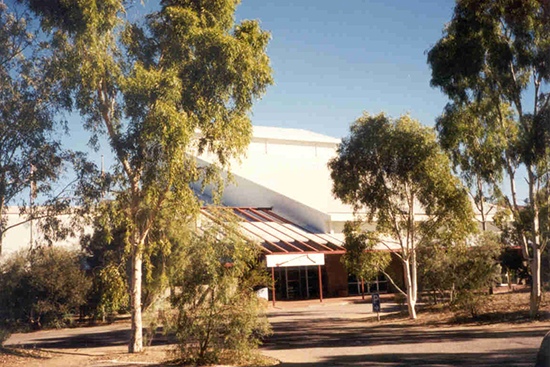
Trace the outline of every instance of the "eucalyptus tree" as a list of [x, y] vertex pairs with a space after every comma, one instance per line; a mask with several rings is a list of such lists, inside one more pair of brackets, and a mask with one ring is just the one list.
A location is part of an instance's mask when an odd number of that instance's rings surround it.
[[436, 128], [441, 146], [448, 152], [454, 165], [456, 171], [470, 190], [470, 194], [480, 214], [480, 220], [483, 231], [487, 230], [487, 215], [491, 212], [495, 213], [495, 206], [487, 203], [496, 203], [502, 194], [497, 184], [502, 181], [504, 168], [505, 155], [510, 153], [517, 135], [517, 129], [513, 122], [513, 114], [508, 105], [502, 103], [497, 110], [491, 101], [483, 100], [464, 105], [449, 103], [445, 108], [444, 113], [436, 120]]
[[[153, 246], [155, 242], [150, 235], [165, 210], [170, 210], [175, 220], [181, 220], [197, 211], [199, 204], [189, 184], [200, 179], [213, 179], [221, 167], [243, 152], [250, 139], [251, 125], [248, 114], [255, 98], [260, 97], [272, 81], [269, 60], [265, 52], [270, 36], [261, 29], [257, 21], [245, 21], [235, 25], [234, 13], [239, 0], [166, 0], [160, 2], [159, 10], [145, 16], [141, 22], [131, 23], [124, 16], [132, 10], [129, 2], [121, 0], [68, 2], [60, 0], [23, 0], [39, 16], [42, 27], [53, 35], [53, 51], [58, 63], [57, 75], [64, 82], [76, 108], [84, 118], [84, 126], [92, 132], [92, 142], [101, 134], [105, 135], [116, 158], [117, 190], [114, 195], [121, 212], [127, 219], [127, 239], [132, 265], [130, 281], [132, 330], [129, 352], [138, 352], [143, 349], [141, 311], [141, 288], [143, 257], [147, 247]], [[218, 164], [201, 170], [192, 154], [210, 151], [218, 158]]]
[[417, 285], [417, 250], [419, 246], [435, 241], [441, 241], [451, 243], [462, 240], [475, 229], [471, 205], [466, 192], [456, 177], [452, 175], [449, 160], [439, 146], [433, 130], [422, 125], [408, 116], [393, 120], [383, 114], [373, 116], [365, 114], [350, 127], [350, 137], [344, 138], [339, 147], [337, 156], [329, 162], [333, 184], [333, 193], [345, 203], [353, 205], [356, 212], [364, 211], [366, 222], [376, 223], [376, 230], [368, 233], [370, 240], [384, 245], [393, 250], [392, 243], [397, 242], [399, 250], [396, 254], [402, 264], [405, 287], [398, 290], [406, 296], [410, 318], [416, 318]]
[[[51, 191], [51, 185], [60, 175], [63, 162], [63, 155], [55, 129], [61, 124], [57, 118], [56, 83], [42, 75], [43, 70], [47, 67], [49, 60], [43, 53], [26, 13], [0, 2], [0, 255], [2, 251], [2, 240], [7, 231], [36, 218], [48, 215], [44, 210], [51, 207], [43, 206], [40, 211], [28, 209], [28, 202], [22, 199], [24, 194], [32, 187], [33, 195], [43, 194]], [[16, 205], [22, 201], [21, 210], [22, 215], [18, 221], [8, 223], [6, 212], [8, 205]]]
[[[439, 87], [460, 110], [473, 112], [471, 108], [483, 100], [490, 104], [492, 126], [506, 132], [506, 143], [493, 153], [496, 160], [501, 160], [502, 167], [484, 167], [497, 173], [503, 169], [511, 191], [504, 198], [514, 218], [524, 258], [529, 261], [532, 278], [532, 289], [530, 303], [530, 312], [533, 317], [537, 314], [541, 299], [541, 254], [546, 246], [546, 240], [541, 236], [540, 215], [541, 204], [548, 201], [548, 195], [541, 198], [538, 193], [548, 179], [549, 172], [548, 154], [550, 127], [549, 111], [550, 105], [550, 95], [547, 91], [550, 77], [550, 9], [546, 2], [534, 0], [458, 0], [451, 21], [446, 25], [443, 36], [428, 53], [428, 62], [432, 69], [431, 86]], [[517, 194], [517, 181], [525, 179], [528, 189], [529, 223], [522, 223], [521, 211], [522, 207]], [[475, 111], [475, 118], [471, 119], [470, 128], [475, 129], [476, 119], [488, 117]], [[496, 180], [495, 184], [501, 184], [501, 180]], [[524, 169], [526, 177], [521, 177]], [[472, 151], [472, 156], [479, 153]]]

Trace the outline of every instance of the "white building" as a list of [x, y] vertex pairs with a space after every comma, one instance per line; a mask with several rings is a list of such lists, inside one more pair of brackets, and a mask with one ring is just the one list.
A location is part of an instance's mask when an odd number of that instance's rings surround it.
[[[305, 130], [255, 126], [251, 143], [241, 162], [234, 161], [231, 165], [231, 171], [234, 177], [235, 184], [228, 183], [224, 191], [223, 204], [229, 206], [272, 207], [274, 211], [312, 230], [335, 234], [341, 233], [345, 221], [353, 219], [353, 211], [351, 207], [334, 198], [331, 192], [332, 184], [327, 162], [336, 155], [336, 149], [341, 140]], [[212, 157], [204, 155], [199, 158], [205, 163], [211, 163]]]
[[[243, 219], [243, 225], [253, 238], [271, 244], [266, 247], [266, 255], [281, 251], [273, 249], [279, 247], [290, 256], [313, 253], [323, 254], [325, 258], [322, 271], [323, 287], [328, 295], [343, 295], [357, 290], [357, 283], [350, 282], [340, 260], [342, 252], [343, 236], [342, 232], [345, 222], [354, 219], [353, 208], [332, 196], [332, 182], [327, 164], [331, 158], [336, 156], [339, 139], [304, 130], [296, 129], [255, 126], [252, 139], [244, 157], [239, 161], [233, 161], [230, 168], [233, 176], [233, 182], [227, 182], [222, 199], [222, 205], [239, 208]], [[300, 287], [299, 297], [314, 294], [314, 287], [320, 276], [304, 265], [277, 269], [281, 295], [290, 297]], [[8, 231], [4, 239], [4, 253], [9, 253], [30, 243], [31, 226], [27, 223]], [[318, 246], [308, 250], [303, 231], [307, 231], [305, 238], [317, 238]], [[205, 154], [197, 159], [205, 166], [213, 161], [215, 157]], [[8, 215], [8, 221], [19, 220], [15, 207]], [[69, 246], [78, 246], [78, 238], [70, 238], [63, 242]], [[374, 284], [376, 290], [384, 290], [387, 285], [382, 281]], [[260, 218], [254, 212], [255, 208], [261, 208], [264, 217]], [[209, 193], [208, 188], [202, 196], [208, 201]], [[492, 221], [493, 209], [488, 216], [488, 220]], [[289, 223], [278, 222], [278, 216]]]

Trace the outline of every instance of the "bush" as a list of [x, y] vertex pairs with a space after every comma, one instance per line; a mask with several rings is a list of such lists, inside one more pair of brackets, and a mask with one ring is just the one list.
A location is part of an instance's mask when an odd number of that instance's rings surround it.
[[452, 308], [457, 316], [462, 315], [476, 319], [480, 315], [481, 311], [486, 299], [486, 295], [466, 290], [458, 292], [452, 304]]
[[79, 310], [80, 306], [86, 303], [86, 296], [91, 284], [80, 267], [79, 253], [62, 248], [50, 247], [21, 252], [15, 254], [0, 264], [0, 311], [0, 322], [3, 326], [12, 328], [29, 327], [36, 328], [65, 326], [70, 320], [70, 316]]
[[[437, 292], [443, 299], [446, 292], [457, 293], [464, 291], [473, 291], [477, 292], [488, 289], [499, 280], [501, 268], [499, 264], [499, 258], [501, 250], [501, 245], [496, 234], [485, 232], [478, 236], [476, 245], [469, 245], [465, 243], [448, 245], [435, 243], [422, 246], [418, 251], [419, 277], [423, 290]], [[452, 293], [450, 299], [452, 303], [454, 298]]]
[[177, 311], [169, 323], [169, 328], [175, 331], [178, 341], [178, 351], [183, 361], [200, 365], [218, 363], [223, 355], [225, 362], [237, 362], [247, 359], [260, 343], [262, 338], [271, 331], [264, 312], [265, 305], [256, 295], [254, 288], [265, 280], [264, 272], [258, 269], [258, 253], [254, 244], [248, 243], [237, 236], [229, 234], [221, 235], [221, 228], [211, 228], [193, 239], [176, 258], [172, 277], [172, 303]]

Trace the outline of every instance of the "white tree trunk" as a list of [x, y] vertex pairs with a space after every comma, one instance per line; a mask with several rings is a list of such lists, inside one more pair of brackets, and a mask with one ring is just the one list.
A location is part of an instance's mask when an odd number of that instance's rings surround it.
[[542, 295], [541, 286], [541, 261], [540, 238], [539, 207], [537, 199], [537, 179], [531, 168], [528, 170], [529, 178], [529, 199], [532, 206], [533, 214], [532, 222], [531, 239], [530, 245], [532, 250], [532, 254], [530, 259], [530, 263], [532, 279], [531, 286], [530, 309], [530, 316], [531, 318], [535, 317], [538, 313]]
[[131, 263], [132, 262], [130, 289], [131, 293], [131, 339], [128, 347], [129, 353], [137, 353], [143, 351], [142, 315], [141, 294], [142, 264], [143, 257], [141, 247], [138, 242], [132, 245]]
[[541, 281], [541, 253], [540, 248], [536, 244], [532, 244], [532, 248], [533, 256], [531, 260], [531, 267], [532, 279], [531, 286], [530, 309], [530, 317], [532, 318], [537, 316], [539, 310], [540, 304], [542, 298]]
[[407, 303], [409, 315], [410, 319], [416, 319], [417, 317], [415, 308], [416, 304], [416, 291], [415, 293], [416, 285], [414, 279], [415, 278], [412, 273], [411, 269], [411, 265], [408, 260], [403, 260], [403, 266], [405, 282]]

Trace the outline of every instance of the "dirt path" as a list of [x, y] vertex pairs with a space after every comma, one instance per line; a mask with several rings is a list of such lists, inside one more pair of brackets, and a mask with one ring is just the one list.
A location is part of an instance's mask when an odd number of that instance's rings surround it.
[[96, 367], [119, 366], [123, 367], [138, 366], [161, 366], [160, 362], [169, 358], [167, 353], [171, 348], [166, 338], [161, 334], [156, 335], [152, 344], [145, 353], [132, 355], [127, 353], [127, 343], [130, 333], [130, 324], [125, 322], [102, 326], [67, 329], [48, 330], [30, 333], [21, 333], [12, 335], [4, 345], [7, 349], [16, 348], [15, 352], [28, 350], [32, 351], [40, 350], [35, 355], [23, 356], [14, 355], [5, 365], [25, 365], [25, 367], [50, 367], [79, 366]]

